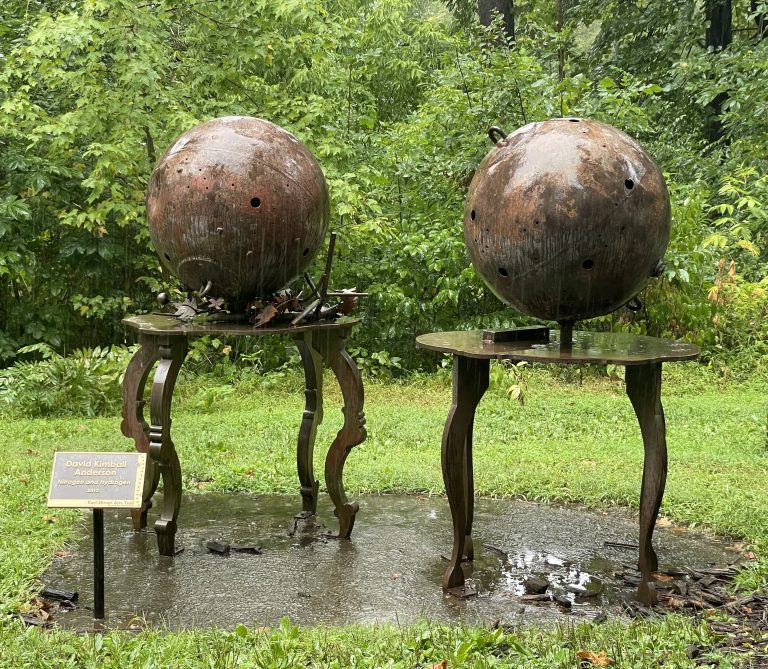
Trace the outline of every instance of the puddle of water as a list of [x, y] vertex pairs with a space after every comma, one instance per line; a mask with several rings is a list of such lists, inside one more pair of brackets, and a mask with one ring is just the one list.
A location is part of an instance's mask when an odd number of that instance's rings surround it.
[[[323, 498], [316, 521], [293, 521], [300, 503], [292, 496], [204, 493], [184, 496], [176, 545], [185, 550], [174, 558], [159, 557], [153, 532], [133, 533], [127, 512], [105, 512], [107, 625], [120, 627], [138, 615], [152, 625], [165, 625], [172, 629], [208, 627], [232, 628], [238, 624], [274, 625], [283, 615], [302, 625], [337, 625], [395, 621], [406, 623], [425, 618], [449, 622], [542, 623], [568, 619], [593, 617], [603, 610], [618, 616], [626, 599], [634, 596], [633, 590], [616, 581], [614, 573], [637, 560], [637, 550], [603, 544], [636, 544], [637, 519], [629, 513], [591, 511], [578, 507], [557, 507], [507, 500], [476, 500], [474, 528], [475, 562], [465, 566], [469, 584], [479, 595], [461, 600], [441, 592], [441, 578], [451, 546], [451, 520], [445, 497], [363, 496], [351, 542], [327, 538], [326, 533], [336, 528], [331, 507]], [[42, 580], [47, 586], [80, 591], [79, 608], [56, 619], [64, 627], [92, 628], [92, 546], [88, 516], [69, 555], [57, 558]], [[655, 542], [661, 566], [699, 568], [730, 563], [738, 557], [719, 540], [699, 533], [658, 527]], [[522, 601], [526, 578], [549, 581], [549, 591], [571, 602], [571, 609]], [[225, 556], [208, 551], [205, 544], [209, 541], [262, 547], [261, 555], [234, 553]]]

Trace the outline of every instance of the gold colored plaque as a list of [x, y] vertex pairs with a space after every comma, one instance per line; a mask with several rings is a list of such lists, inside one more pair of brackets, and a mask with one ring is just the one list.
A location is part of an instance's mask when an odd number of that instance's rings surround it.
[[147, 453], [80, 452], [55, 452], [48, 496], [48, 507], [97, 508], [123, 508], [136, 509], [141, 507], [147, 456]]

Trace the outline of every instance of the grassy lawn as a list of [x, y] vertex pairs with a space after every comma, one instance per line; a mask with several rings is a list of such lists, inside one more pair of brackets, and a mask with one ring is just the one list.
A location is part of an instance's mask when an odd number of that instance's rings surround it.
[[[93, 419], [22, 420], [6, 418], [3, 424], [0, 511], [0, 667], [306, 667], [426, 667], [447, 659], [449, 666], [579, 667], [576, 650], [604, 651], [622, 667], [656, 666], [662, 658], [665, 667], [696, 666], [685, 654], [688, 644], [709, 644], [713, 636], [702, 622], [673, 616], [663, 620], [509, 632], [425, 624], [407, 627], [297, 629], [287, 621], [276, 629], [238, 627], [235, 631], [111, 633], [87, 637], [25, 628], [11, 616], [35, 593], [36, 579], [68, 537], [80, 513], [45, 509], [45, 499], [53, 450], [129, 450], [133, 445], [120, 434], [118, 417]], [[507, 397], [504, 388], [514, 382], [508, 376], [489, 391], [477, 414], [475, 436], [476, 487], [479, 494], [581, 502], [593, 506], [638, 506], [643, 444], [621, 381], [586, 377], [580, 385], [572, 373], [567, 380], [534, 369], [525, 372], [524, 407]], [[750, 544], [761, 559], [741, 586], [766, 588], [768, 541], [768, 453], [765, 443], [767, 396], [763, 382], [724, 383], [693, 367], [668, 365], [663, 396], [666, 416], [670, 469], [662, 514], [671, 519], [726, 534]], [[226, 394], [191, 382], [179, 384], [174, 415], [174, 434], [188, 490], [237, 490], [296, 493], [294, 446], [303, 403], [299, 377], [289, 377], [280, 386], [251, 392], [245, 387]], [[404, 384], [369, 383], [366, 388], [367, 441], [350, 455], [345, 472], [346, 487], [354, 493], [392, 491], [441, 493], [440, 436], [451, 398], [447, 377], [431, 377]], [[318, 431], [318, 444], [326, 444], [341, 424], [338, 393], [328, 378], [324, 423]], [[317, 473], [322, 472], [323, 448], [317, 447]]]

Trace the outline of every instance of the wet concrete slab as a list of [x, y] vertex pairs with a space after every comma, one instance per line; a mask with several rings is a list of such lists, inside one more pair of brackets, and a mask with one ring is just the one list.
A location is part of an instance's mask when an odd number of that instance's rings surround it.
[[[451, 546], [451, 520], [446, 498], [396, 495], [362, 497], [356, 525], [350, 542], [327, 537], [335, 525], [331, 506], [322, 498], [316, 521], [295, 521], [294, 515], [301, 504], [296, 497], [205, 493], [184, 496], [176, 545], [184, 550], [174, 558], [158, 556], [154, 532], [133, 533], [127, 512], [105, 512], [107, 626], [127, 626], [133, 618], [173, 629], [209, 627], [234, 628], [237, 624], [272, 625], [285, 615], [301, 625], [389, 622], [409, 623], [421, 619], [472, 623], [498, 621], [508, 625], [587, 619], [600, 615], [621, 615], [626, 601], [634, 599], [634, 589], [613, 575], [637, 560], [637, 516], [621, 510], [595, 511], [576, 506], [552, 506], [518, 501], [479, 499], [475, 507], [475, 563], [466, 567], [469, 585], [479, 594], [462, 600], [441, 592], [441, 578]], [[47, 586], [80, 591], [79, 607], [55, 619], [63, 627], [92, 629], [92, 550], [89, 516], [84, 517], [80, 536], [63, 557], [57, 558], [42, 580]], [[727, 565], [739, 557], [722, 540], [682, 528], [658, 527], [655, 541], [661, 567], [698, 568]], [[527, 587], [549, 584], [548, 592], [560, 597], [566, 606], [522, 600]], [[208, 550], [207, 542], [261, 546], [261, 554], [229, 552], [226, 556]]]

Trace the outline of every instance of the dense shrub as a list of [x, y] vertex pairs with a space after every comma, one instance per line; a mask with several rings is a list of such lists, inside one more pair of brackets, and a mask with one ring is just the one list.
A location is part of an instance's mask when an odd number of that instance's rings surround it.
[[[551, 2], [517, 2], [515, 43], [505, 37], [500, 23], [482, 28], [472, 18], [473, 2], [424, 0], [253, 0], [209, 0], [204, 6], [165, 0], [140, 5], [128, 0], [42, 3], [10, 0], [0, 10], [0, 148], [0, 360], [12, 361], [20, 347], [42, 341], [59, 350], [127, 343], [120, 317], [151, 308], [153, 293], [174, 283], [162, 273], [148, 240], [143, 198], [152, 165], [174, 136], [203, 119], [228, 114], [260, 115], [286, 127], [306, 142], [322, 163], [331, 191], [334, 227], [341, 235], [332, 283], [370, 291], [353, 345], [366, 366], [391, 372], [435, 366], [435, 358], [414, 349], [414, 336], [427, 330], [527, 323], [527, 319], [503, 307], [478, 279], [464, 252], [461, 229], [464, 196], [476, 166], [489, 147], [485, 132], [492, 123], [508, 129], [556, 115], [584, 115], [607, 121], [637, 137], [653, 153], [667, 175], [673, 202], [673, 232], [664, 279], [651, 283], [642, 297], [647, 307], [635, 315], [621, 310], [588, 326], [686, 337], [704, 346], [710, 358], [762, 353], [754, 337], [725, 337], [714, 317], [719, 306], [709, 299], [721, 261], [736, 263], [743, 281], [757, 284], [766, 276], [763, 248], [768, 230], [767, 132], [768, 92], [762, 74], [768, 62], [768, 41], [756, 33], [754, 17], [766, 4], [734, 1], [734, 43], [721, 51], [703, 46], [707, 3], [584, 1], [571, 4], [558, 30]], [[280, 365], [286, 358], [269, 354], [270, 364]]]
[[132, 352], [125, 348], [110, 348], [78, 349], [66, 357], [60, 355], [47, 345], [39, 344], [20, 349], [19, 354], [37, 353], [43, 358], [33, 361], [17, 361], [11, 367], [0, 372], [0, 405], [6, 410], [29, 417], [43, 417], [73, 415], [89, 416], [113, 414], [121, 407], [121, 378]]

